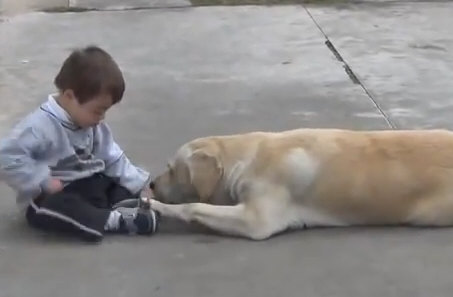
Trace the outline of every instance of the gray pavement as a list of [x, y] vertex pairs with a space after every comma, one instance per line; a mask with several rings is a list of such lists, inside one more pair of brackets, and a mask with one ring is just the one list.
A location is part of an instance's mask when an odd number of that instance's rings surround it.
[[313, 17], [363, 83], [382, 107], [385, 113], [392, 119], [399, 128], [453, 128], [451, 113], [453, 109], [453, 85], [452, 81], [453, 57], [453, 37], [451, 33], [451, 24], [452, 2], [444, 3], [396, 3], [392, 5], [375, 6], [359, 5], [352, 9], [338, 9], [332, 8], [310, 9]]
[[71, 7], [87, 9], [106, 10], [131, 9], [163, 8], [190, 6], [191, 2], [188, 0], [132, 0], [128, 1], [120, 0], [112, 0], [108, 1], [104, 0], [72, 0], [70, 4]]
[[[38, 105], [53, 88], [52, 81], [62, 61], [73, 47], [95, 43], [109, 50], [123, 69], [128, 84], [124, 101], [114, 109], [108, 119], [119, 142], [133, 160], [155, 173], [162, 169], [168, 157], [185, 141], [200, 136], [260, 130], [278, 130], [302, 127], [334, 127], [360, 129], [388, 129], [392, 123], [398, 128], [449, 127], [453, 88], [448, 83], [453, 67], [450, 55], [453, 47], [448, 25], [452, 23], [453, 3], [392, 3], [326, 6], [236, 7], [185, 8], [53, 14], [35, 13], [5, 18], [0, 25], [0, 136], [25, 113]], [[152, 237], [108, 236], [101, 244], [93, 245], [30, 230], [16, 211], [12, 191], [2, 184], [0, 206], [0, 297], [45, 296], [162, 296], [166, 297], [303, 296], [317, 297], [334, 296], [451, 296], [452, 259], [449, 252], [453, 241], [453, 231], [449, 229], [365, 228], [324, 229], [288, 233], [263, 242], [221, 237], [172, 222], [164, 222], [161, 232]], [[325, 44], [326, 36], [332, 44], [330, 50]]]

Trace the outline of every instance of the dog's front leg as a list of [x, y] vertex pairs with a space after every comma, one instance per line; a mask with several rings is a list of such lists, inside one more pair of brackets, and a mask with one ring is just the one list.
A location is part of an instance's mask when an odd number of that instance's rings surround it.
[[260, 240], [268, 238], [271, 234], [268, 232], [264, 232], [253, 213], [248, 211], [245, 204], [240, 204], [232, 206], [223, 206], [200, 203], [192, 203], [175, 205], [165, 204], [155, 200], [151, 200], [151, 208], [157, 211], [164, 217], [170, 217], [182, 220], [186, 222], [197, 222], [215, 231], [231, 235], [240, 236], [256, 240]]

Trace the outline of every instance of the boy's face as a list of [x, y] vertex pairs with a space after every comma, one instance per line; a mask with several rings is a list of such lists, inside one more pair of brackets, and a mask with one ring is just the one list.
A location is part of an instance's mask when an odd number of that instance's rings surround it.
[[76, 124], [82, 128], [87, 128], [95, 125], [101, 122], [105, 117], [106, 112], [112, 105], [112, 97], [108, 94], [101, 94], [94, 97], [90, 100], [82, 104], [80, 104], [72, 91], [70, 92], [65, 92], [63, 95], [65, 102], [65, 108], [68, 113], [71, 117], [75, 124]]

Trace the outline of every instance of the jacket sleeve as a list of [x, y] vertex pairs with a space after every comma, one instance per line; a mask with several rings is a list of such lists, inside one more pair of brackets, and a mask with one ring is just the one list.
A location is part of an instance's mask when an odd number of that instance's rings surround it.
[[118, 180], [120, 185], [122, 185], [134, 194], [138, 194], [149, 182], [150, 177], [150, 173], [143, 169], [134, 165], [125, 154], [118, 144], [114, 140], [111, 132], [109, 128], [106, 124], [101, 124], [97, 126], [95, 133], [95, 155], [105, 161], [105, 169], [104, 174]]
[[44, 134], [31, 127], [22, 127], [18, 126], [13, 129], [9, 135], [0, 141], [0, 177], [11, 187], [19, 193], [24, 193], [35, 196], [39, 195], [45, 188], [50, 177], [50, 170], [47, 164], [38, 160], [40, 156], [48, 151], [51, 145], [51, 141], [46, 138]]

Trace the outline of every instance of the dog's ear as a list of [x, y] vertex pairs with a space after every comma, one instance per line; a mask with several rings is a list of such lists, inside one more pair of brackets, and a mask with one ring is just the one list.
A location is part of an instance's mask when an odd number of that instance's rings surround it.
[[190, 160], [188, 165], [190, 174], [191, 183], [195, 188], [202, 203], [207, 203], [213, 195], [217, 185], [221, 178], [222, 172], [222, 167], [216, 151], [206, 148], [195, 149], [190, 157]]

